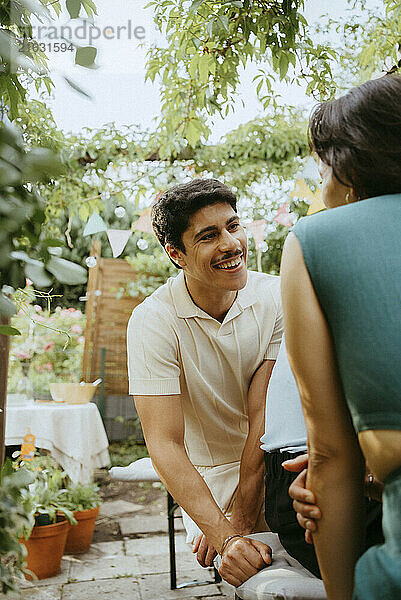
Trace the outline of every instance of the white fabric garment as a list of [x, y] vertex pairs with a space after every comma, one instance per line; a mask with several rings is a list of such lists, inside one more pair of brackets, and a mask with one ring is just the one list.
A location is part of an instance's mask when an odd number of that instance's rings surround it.
[[235, 592], [238, 598], [242, 600], [323, 600], [327, 599], [323, 582], [302, 566], [298, 561], [288, 554], [280, 542], [277, 534], [270, 532], [246, 536], [261, 541], [270, 546], [272, 550], [272, 564], [261, 570], [237, 588]]
[[37, 448], [47, 449], [55, 459], [68, 474], [73, 482], [89, 483], [93, 477], [94, 469], [110, 464], [107, 436], [97, 407], [94, 403], [81, 405], [52, 405], [39, 404], [31, 406], [17, 407], [6, 407], [6, 430], [5, 441], [6, 445], [20, 445], [29, 428], [36, 439], [35, 444]]
[[267, 392], [265, 418], [265, 432], [261, 439], [262, 444], [261, 448], [267, 452], [279, 449], [289, 451], [307, 450], [306, 441], [307, 436], [299, 392], [289, 364], [285, 347], [285, 341], [283, 337], [276, 362], [273, 368]]

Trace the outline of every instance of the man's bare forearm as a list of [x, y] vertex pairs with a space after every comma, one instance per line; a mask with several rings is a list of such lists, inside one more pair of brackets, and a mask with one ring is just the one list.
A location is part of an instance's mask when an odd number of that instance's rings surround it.
[[265, 360], [255, 373], [250, 385], [248, 396], [249, 431], [241, 459], [239, 483], [231, 517], [232, 524], [240, 529], [241, 533], [250, 533], [254, 530], [264, 499], [264, 454], [260, 447], [260, 439], [264, 432], [264, 422], [266, 394], [268, 384], [275, 361], [271, 360]]
[[190, 460], [183, 445], [172, 442], [159, 441], [154, 444], [148, 442], [147, 446], [155, 468], [168, 490], [175, 500], [188, 514], [205, 534], [214, 547], [219, 551], [225, 539], [229, 536], [239, 532], [230, 523], [216, 503], [207, 485]]
[[242, 456], [240, 472], [240, 478], [232, 513], [231, 522], [241, 533], [246, 534], [253, 532], [262, 506], [264, 501], [264, 466], [263, 453], [260, 449], [259, 435], [255, 444], [250, 439], [248, 444], [244, 449]]

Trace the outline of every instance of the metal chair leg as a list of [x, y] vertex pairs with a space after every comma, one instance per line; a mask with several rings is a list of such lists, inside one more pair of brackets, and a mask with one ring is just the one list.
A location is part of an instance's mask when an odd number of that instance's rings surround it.
[[222, 578], [219, 573], [215, 566], [214, 568], [213, 566], [214, 572], [214, 583], [221, 583], [222, 579]]
[[175, 528], [174, 524], [175, 512], [178, 506], [174, 501], [174, 500], [168, 491], [167, 494], [167, 507], [168, 523], [169, 545], [170, 573], [170, 589], [173, 590], [177, 588], [176, 567], [175, 540]]
[[170, 571], [170, 588], [171, 590], [204, 585], [208, 585], [212, 583], [220, 583], [222, 579], [216, 568], [214, 566], [214, 581], [208, 580], [197, 580], [177, 585], [176, 557], [175, 548], [175, 529], [174, 520], [176, 517], [175, 512], [179, 506], [174, 500], [170, 493], [167, 491], [167, 506], [168, 524]]

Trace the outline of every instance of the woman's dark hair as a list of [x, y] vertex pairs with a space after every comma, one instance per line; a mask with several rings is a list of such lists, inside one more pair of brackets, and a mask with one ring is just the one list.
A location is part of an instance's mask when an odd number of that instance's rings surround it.
[[[188, 183], [177, 185], [166, 191], [152, 207], [152, 226], [159, 241], [163, 247], [168, 243], [174, 248], [185, 252], [185, 247], [182, 241], [182, 235], [189, 227], [192, 216], [200, 209], [206, 206], [221, 203], [228, 203], [236, 213], [236, 196], [226, 185], [215, 179], [204, 179], [196, 178]], [[173, 260], [172, 263], [180, 268]]]
[[345, 185], [353, 187], [356, 196], [360, 199], [401, 192], [401, 75], [387, 75], [378, 79], [372, 80], [352, 89], [341, 98], [319, 105], [312, 113], [309, 125], [309, 142], [311, 147], [325, 164], [330, 165], [336, 178]]

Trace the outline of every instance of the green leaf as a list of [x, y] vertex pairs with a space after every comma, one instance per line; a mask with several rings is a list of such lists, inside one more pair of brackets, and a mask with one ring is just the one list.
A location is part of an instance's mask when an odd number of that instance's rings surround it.
[[78, 18], [80, 13], [81, 7], [81, 0], [66, 0], [66, 6], [71, 18], [73, 19]]
[[77, 48], [76, 53], [75, 60], [75, 64], [88, 68], [93, 68], [97, 54], [97, 48], [90, 46], [83, 47]]
[[203, 54], [199, 59], [199, 75], [200, 81], [205, 84], [208, 80], [209, 76], [209, 55], [207, 54]]
[[199, 140], [200, 138], [200, 133], [198, 128], [193, 121], [189, 121], [185, 129], [185, 137], [190, 145], [194, 147]]
[[199, 62], [199, 58], [200, 58], [198, 54], [195, 54], [191, 60], [188, 72], [189, 72], [190, 77], [193, 79], [195, 79], [197, 72]]
[[52, 238], [48, 238], [43, 241], [43, 243], [42, 243], [45, 248], [52, 247], [65, 247], [65, 241], [62, 239]]
[[283, 52], [280, 55], [279, 61], [279, 65], [280, 79], [283, 79], [286, 75], [288, 70], [289, 60], [289, 55]]
[[87, 271], [80, 265], [59, 257], [52, 256], [46, 266], [47, 270], [55, 276], [57, 280], [61, 283], [72, 285], [77, 285], [86, 283], [87, 279]]
[[221, 25], [221, 26], [227, 33], [231, 33], [230, 32], [228, 24], [228, 19], [227, 15], [219, 15], [218, 14], [217, 19]]
[[198, 9], [205, 0], [194, 0], [194, 1], [189, 9], [189, 13], [193, 13], [197, 12]]
[[35, 260], [31, 259], [29, 263], [26, 263], [25, 268], [25, 273], [26, 277], [32, 280], [37, 287], [41, 288], [45, 288], [51, 286], [52, 280], [46, 272], [44, 264], [40, 261]]
[[8, 298], [1, 293], [0, 294], [0, 316], [7, 318], [9, 318], [13, 316], [17, 311], [17, 309], [13, 302]]
[[92, 100], [92, 95], [79, 86], [78, 84], [68, 77], [64, 76], [65, 81], [69, 86], [80, 94], [91, 100]]
[[43, 148], [35, 148], [30, 151], [25, 160], [24, 176], [26, 181], [40, 181], [47, 180], [53, 177], [53, 176], [61, 174], [62, 170], [62, 164], [58, 156], [50, 150]]
[[0, 325], [0, 335], [11, 336], [21, 335], [21, 332], [17, 329], [13, 327], [5, 325]]

